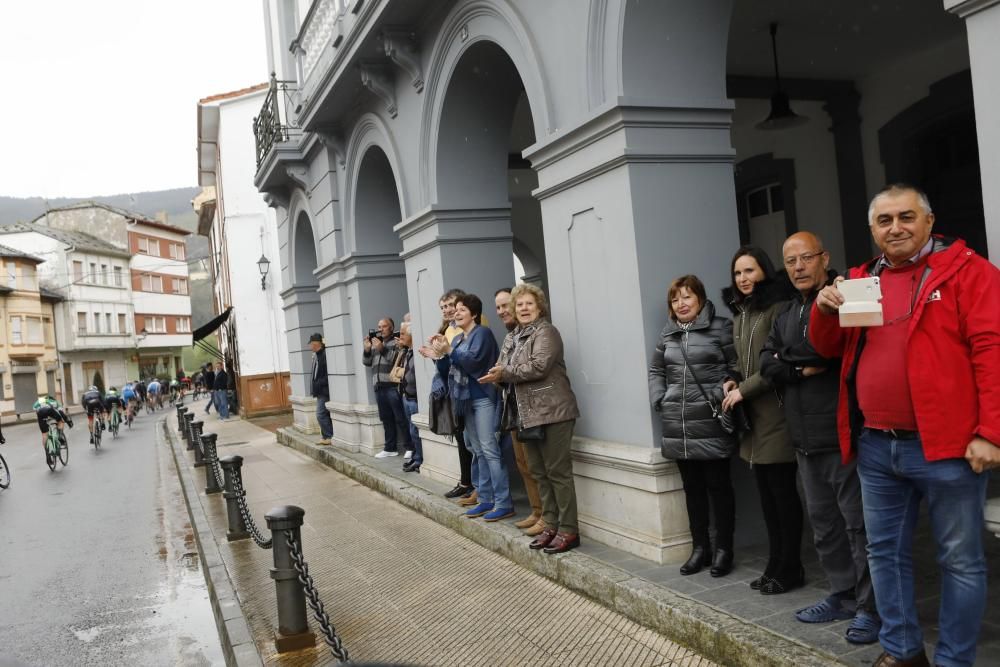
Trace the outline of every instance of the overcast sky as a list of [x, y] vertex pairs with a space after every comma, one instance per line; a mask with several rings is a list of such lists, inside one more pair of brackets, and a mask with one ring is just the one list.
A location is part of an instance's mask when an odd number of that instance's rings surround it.
[[45, 197], [107, 195], [196, 185], [196, 105], [199, 98], [264, 82], [268, 78], [261, 0], [173, 0], [157, 2], [142, 0], [47, 0], [0, 3], [0, 63], [4, 63], [0, 117], [3, 139], [0, 150], [0, 195]]

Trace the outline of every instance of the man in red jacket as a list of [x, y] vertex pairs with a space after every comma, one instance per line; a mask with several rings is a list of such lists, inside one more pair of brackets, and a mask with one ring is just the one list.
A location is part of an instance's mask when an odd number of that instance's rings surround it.
[[869, 225], [882, 256], [849, 272], [852, 279], [878, 275], [882, 289], [883, 326], [840, 328], [837, 309], [845, 302], [837, 282], [823, 289], [815, 301], [809, 324], [809, 339], [822, 356], [843, 358], [837, 428], [844, 462], [857, 455], [869, 544], [868, 553], [877, 606], [883, 622], [879, 638], [884, 650], [875, 666], [927, 665], [914, 595], [912, 540], [921, 499], [926, 498], [941, 571], [940, 635], [933, 662], [938, 665], [972, 665], [986, 599], [986, 565], [982, 542], [987, 470], [1000, 466], [1000, 271], [960, 241], [930, 234], [935, 220], [925, 193], [910, 185], [890, 185], [874, 196], [869, 212]]

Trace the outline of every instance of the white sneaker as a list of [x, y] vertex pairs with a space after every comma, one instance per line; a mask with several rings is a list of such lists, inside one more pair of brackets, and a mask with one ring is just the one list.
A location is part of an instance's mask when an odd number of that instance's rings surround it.
[[381, 459], [383, 458], [394, 457], [398, 455], [398, 452], [392, 451], [385, 451], [383, 450], [375, 455], [375, 458]]
[[407, 450], [404, 455], [404, 460], [409, 460], [412, 458], [413, 452], [412, 450]]

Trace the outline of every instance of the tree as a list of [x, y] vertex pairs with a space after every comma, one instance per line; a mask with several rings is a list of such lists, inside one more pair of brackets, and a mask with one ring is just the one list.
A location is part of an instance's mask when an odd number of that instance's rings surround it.
[[100, 371], [95, 371], [92, 382], [93, 385], [97, 387], [98, 390], [102, 396], [105, 394], [105, 387], [103, 378]]

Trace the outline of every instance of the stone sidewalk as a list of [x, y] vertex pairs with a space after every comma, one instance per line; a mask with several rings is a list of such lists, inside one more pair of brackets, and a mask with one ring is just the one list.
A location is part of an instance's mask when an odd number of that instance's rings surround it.
[[[265, 512], [276, 505], [295, 504], [306, 510], [302, 536], [304, 553], [327, 610], [354, 662], [420, 665], [522, 665], [540, 663], [559, 665], [712, 665], [710, 661], [620, 614], [525, 568], [303, 454], [277, 444], [273, 434], [238, 418], [223, 422], [208, 417], [204, 431], [218, 434], [219, 456], [238, 454], [244, 458], [243, 478], [253, 516], [263, 528]], [[192, 514], [201, 514], [207, 526], [200, 536], [206, 553], [218, 552], [221, 564], [211, 568], [213, 589], [224, 593], [230, 581], [256, 649], [265, 664], [296, 665], [335, 664], [331, 655], [322, 647], [277, 656], [272, 641], [276, 616], [274, 586], [269, 574], [273, 556], [249, 540], [227, 543], [224, 498], [204, 495], [204, 471], [192, 468], [193, 456], [179, 445], [173, 416], [166, 419], [181, 477], [186, 483]], [[229, 640], [243, 645], [243, 658], [230, 663], [253, 664], [257, 657], [244, 655], [248, 644], [236, 629]], [[225, 614], [226, 599], [216, 605], [218, 614]], [[545, 557], [554, 563], [568, 556]]]

